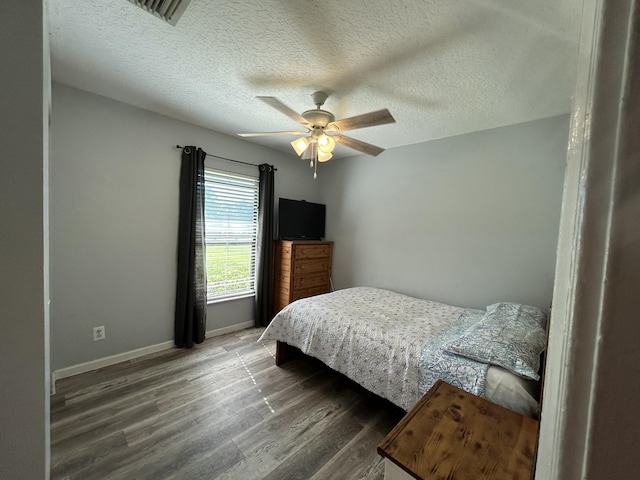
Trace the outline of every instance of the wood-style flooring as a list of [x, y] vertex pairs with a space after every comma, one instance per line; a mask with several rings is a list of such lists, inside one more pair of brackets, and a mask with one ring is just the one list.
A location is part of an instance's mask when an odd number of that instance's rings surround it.
[[263, 329], [249, 329], [210, 339], [190, 350], [174, 349], [60, 380], [56, 383], [57, 393], [51, 397], [51, 478], [55, 480], [164, 479], [217, 480], [372, 479], [383, 480], [383, 465], [375, 447], [404, 415], [402, 410], [366, 391], [312, 358], [299, 357], [280, 367], [274, 365], [275, 343], [260, 344], [256, 341]]

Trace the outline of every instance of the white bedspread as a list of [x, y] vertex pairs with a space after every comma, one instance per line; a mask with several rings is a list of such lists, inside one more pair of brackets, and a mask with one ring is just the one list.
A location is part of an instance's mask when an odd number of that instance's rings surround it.
[[357, 287], [299, 300], [287, 306], [274, 318], [258, 341], [278, 340], [297, 347], [310, 356], [316, 357], [333, 369], [342, 373], [367, 389], [407, 410], [417, 402], [425, 392], [420, 389], [419, 361], [425, 345], [436, 336], [446, 331], [461, 315], [465, 309], [436, 302], [418, 299], [386, 290], [367, 287]]

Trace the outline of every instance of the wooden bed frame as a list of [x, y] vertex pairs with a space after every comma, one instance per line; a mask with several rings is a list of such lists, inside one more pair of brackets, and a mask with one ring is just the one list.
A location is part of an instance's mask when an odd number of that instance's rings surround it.
[[301, 350], [284, 342], [276, 341], [276, 356], [275, 360], [276, 366], [280, 366], [285, 363], [294, 358], [302, 354]]

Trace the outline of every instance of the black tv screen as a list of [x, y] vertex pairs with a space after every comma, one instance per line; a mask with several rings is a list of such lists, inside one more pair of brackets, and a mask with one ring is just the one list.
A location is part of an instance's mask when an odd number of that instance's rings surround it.
[[322, 239], [325, 234], [325, 220], [326, 206], [323, 204], [280, 198], [279, 203], [278, 237], [283, 240], [312, 239]]

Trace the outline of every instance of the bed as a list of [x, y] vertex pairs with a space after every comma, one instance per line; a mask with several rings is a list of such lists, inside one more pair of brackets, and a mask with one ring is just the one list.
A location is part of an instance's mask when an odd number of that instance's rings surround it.
[[284, 351], [291, 346], [319, 360], [367, 389], [406, 410], [410, 409], [435, 382], [439, 379], [523, 414], [535, 417], [538, 412], [537, 393], [539, 389], [540, 356], [546, 345], [546, 315], [535, 307], [505, 302], [488, 306], [486, 310], [473, 310], [411, 297], [387, 290], [369, 287], [356, 287], [298, 300], [288, 305], [275, 316], [258, 341], [277, 341], [277, 364], [283, 363]]

